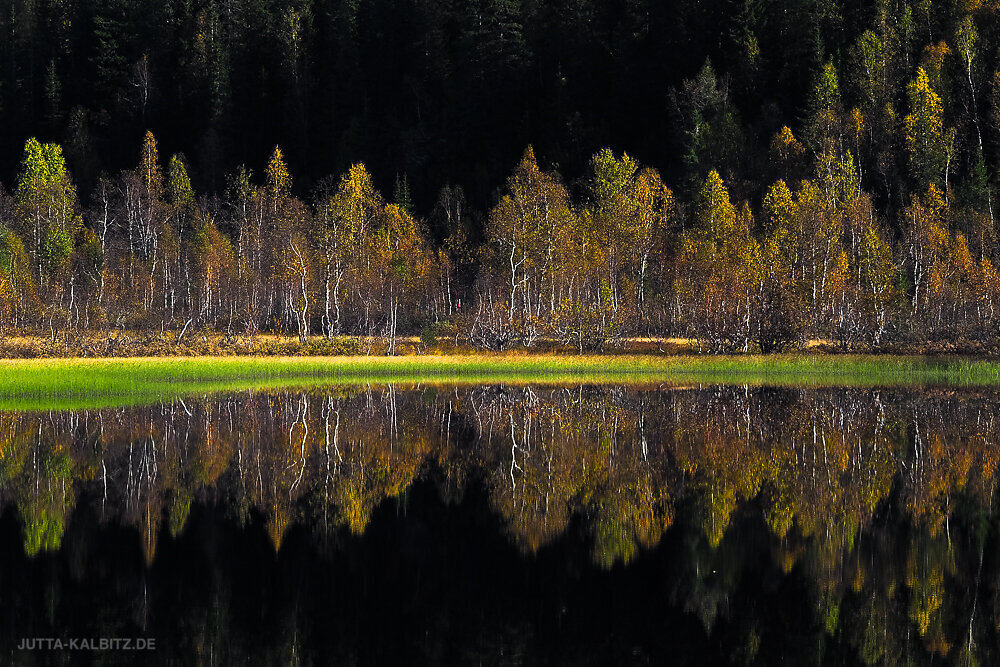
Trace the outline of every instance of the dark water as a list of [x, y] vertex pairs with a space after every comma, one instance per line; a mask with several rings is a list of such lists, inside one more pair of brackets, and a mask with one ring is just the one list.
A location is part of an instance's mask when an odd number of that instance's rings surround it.
[[[546, 387], [378, 388], [226, 396], [115, 410], [0, 414], [0, 664], [776, 664], [998, 664], [1000, 660], [1000, 544], [994, 498], [1000, 454], [999, 392], [972, 390]], [[156, 642], [153, 651], [121, 651], [122, 640]], [[92, 650], [102, 638], [120, 642], [110, 650]]]

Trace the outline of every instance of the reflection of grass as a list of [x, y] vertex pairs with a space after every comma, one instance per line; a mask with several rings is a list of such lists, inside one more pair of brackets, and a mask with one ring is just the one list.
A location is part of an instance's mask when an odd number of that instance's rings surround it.
[[983, 386], [1000, 384], [1000, 362], [957, 357], [928, 357], [849, 355], [797, 355], [710, 357], [641, 355], [627, 356], [592, 356], [483, 354], [456, 356], [359, 357], [211, 357], [123, 359], [67, 359], [0, 361], [0, 408], [31, 408], [133, 404], [195, 394], [242, 389], [393, 382], [447, 384], [535, 383], [552, 384], [756, 384], [826, 386], [929, 385]]

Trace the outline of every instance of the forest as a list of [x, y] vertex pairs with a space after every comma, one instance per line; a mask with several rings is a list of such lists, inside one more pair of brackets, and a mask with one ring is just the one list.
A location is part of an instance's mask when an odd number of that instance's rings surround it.
[[982, 350], [1000, 345], [1000, 261], [993, 199], [1000, 176], [1000, 6], [974, 0], [848, 3], [831, 0], [656, 2], [649, 0], [332, 0], [193, 2], [6, 0], [0, 4], [0, 181], [0, 329], [0, 336], [27, 334], [58, 341], [124, 329], [151, 337], [276, 334], [298, 338], [380, 337], [391, 355], [403, 334], [496, 350], [557, 344], [582, 351], [605, 349], [638, 338], [686, 338], [706, 352], [781, 351], [817, 340], [842, 349], [881, 350], [932, 344]]

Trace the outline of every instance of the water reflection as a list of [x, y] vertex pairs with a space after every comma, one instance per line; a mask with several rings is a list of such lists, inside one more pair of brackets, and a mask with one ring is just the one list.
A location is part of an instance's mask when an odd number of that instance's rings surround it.
[[[721, 657], [768, 662], [778, 657], [869, 664], [931, 661], [936, 656], [963, 664], [1000, 660], [1000, 564], [993, 499], [998, 461], [997, 392], [847, 389], [540, 387], [400, 388], [390, 386], [231, 396], [115, 410], [0, 414], [0, 485], [4, 510], [2, 599], [31, 601], [28, 615], [9, 613], [5, 650], [17, 662], [38, 659], [13, 650], [18, 639], [79, 622], [78, 595], [96, 582], [106, 585], [96, 603], [109, 627], [155, 630], [173, 639], [159, 658], [226, 663], [265, 651], [277, 662], [315, 662], [336, 656], [370, 662], [385, 659], [356, 624], [381, 606], [370, 599], [391, 580], [410, 593], [389, 616], [423, 628], [423, 638], [403, 630], [396, 637], [405, 657], [418, 653], [430, 662], [462, 662], [475, 656], [568, 656], [551, 635], [579, 635], [581, 659], [667, 660], [684, 643], [693, 662]], [[317, 635], [301, 616], [338, 589], [352, 590], [354, 635]], [[448, 648], [424, 644], [467, 624], [472, 635]], [[270, 581], [233, 574], [259, 566]], [[456, 600], [469, 588], [490, 591], [483, 598]], [[590, 627], [611, 610], [619, 617], [605, 626]], [[481, 607], [505, 599], [494, 613]], [[438, 596], [424, 579], [448, 592]]]

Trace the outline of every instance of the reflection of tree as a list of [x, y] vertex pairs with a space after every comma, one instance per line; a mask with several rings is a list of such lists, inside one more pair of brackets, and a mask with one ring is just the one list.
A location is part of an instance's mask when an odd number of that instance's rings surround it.
[[490, 446], [484, 466], [494, 505], [521, 548], [533, 553], [563, 533], [574, 515], [584, 518], [594, 539], [594, 559], [609, 569], [616, 561], [628, 562], [640, 547], [653, 547], [672, 522], [672, 504], [666, 467], [667, 457], [659, 455], [650, 456], [643, 401], [630, 406], [612, 391], [562, 389], [542, 391], [527, 389], [485, 390], [471, 400], [482, 439]]
[[396, 391], [391, 391], [380, 398], [368, 393], [364, 406], [337, 406], [333, 408], [335, 421], [331, 440], [324, 442], [324, 452], [332, 445], [336, 456], [333, 471], [332, 491], [327, 502], [333, 505], [337, 522], [347, 526], [352, 533], [361, 534], [367, 526], [374, 509], [386, 499], [399, 497], [412, 483], [420, 467], [431, 454], [430, 438], [419, 421], [404, 419], [400, 424]]
[[673, 512], [670, 495], [663, 482], [663, 478], [648, 468], [637, 472], [634, 479], [626, 472], [617, 471], [622, 484], [615, 486], [616, 479], [612, 478], [608, 487], [593, 506], [594, 559], [605, 568], [609, 568], [616, 562], [628, 563], [636, 554], [639, 548], [649, 549], [656, 545], [673, 520]]
[[955, 575], [954, 553], [943, 537], [917, 533], [914, 538], [908, 551], [906, 566], [906, 585], [909, 592], [908, 616], [931, 650], [946, 656], [950, 649], [950, 643], [945, 637], [944, 632], [942, 607], [945, 595], [945, 575]]
[[53, 430], [50, 424], [22, 419], [15, 415], [0, 417], [0, 438], [4, 439], [0, 447], [0, 484], [5, 496], [12, 496], [24, 525], [24, 547], [27, 554], [32, 556], [45, 551], [54, 551], [60, 548], [67, 520], [75, 505], [75, 491], [73, 481], [73, 462], [69, 454], [69, 434]]
[[32, 457], [34, 484], [29, 483], [27, 487], [28, 493], [20, 499], [19, 510], [25, 524], [25, 549], [29, 556], [44, 551], [54, 551], [60, 547], [66, 519], [71, 509], [67, 496], [67, 483], [71, 492], [71, 461], [64, 451], [54, 446], [52, 449]]
[[[672, 599], [711, 632], [735, 622], [750, 657], [767, 650], [767, 632], [743, 614], [740, 595], [759, 550], [778, 576], [802, 579], [814, 613], [810, 620], [819, 644], [844, 640], [865, 664], [892, 664], [929, 651], [966, 663], [994, 656], [999, 603], [993, 498], [999, 459], [995, 396], [991, 391], [933, 391], [714, 388], [641, 391], [609, 387], [490, 387], [402, 390], [392, 386], [359, 389], [250, 394], [114, 410], [0, 414], [0, 502], [16, 508], [24, 527], [24, 549], [30, 555], [59, 549], [78, 498], [89, 498], [99, 519], [134, 527], [147, 565], [153, 563], [161, 534], [180, 536], [194, 507], [206, 503], [229, 507], [245, 522], [261, 519], [276, 551], [297, 524], [329, 537], [340, 530], [360, 536], [386, 500], [405, 497], [415, 479], [430, 479], [448, 501], [457, 501], [470, 485], [482, 484], [492, 509], [521, 551], [534, 554], [563, 539], [571, 527], [587, 538], [593, 563], [608, 570], [655, 548], [668, 528], [684, 547], [669, 582]], [[222, 642], [224, 629], [206, 631], [205, 641]]]

